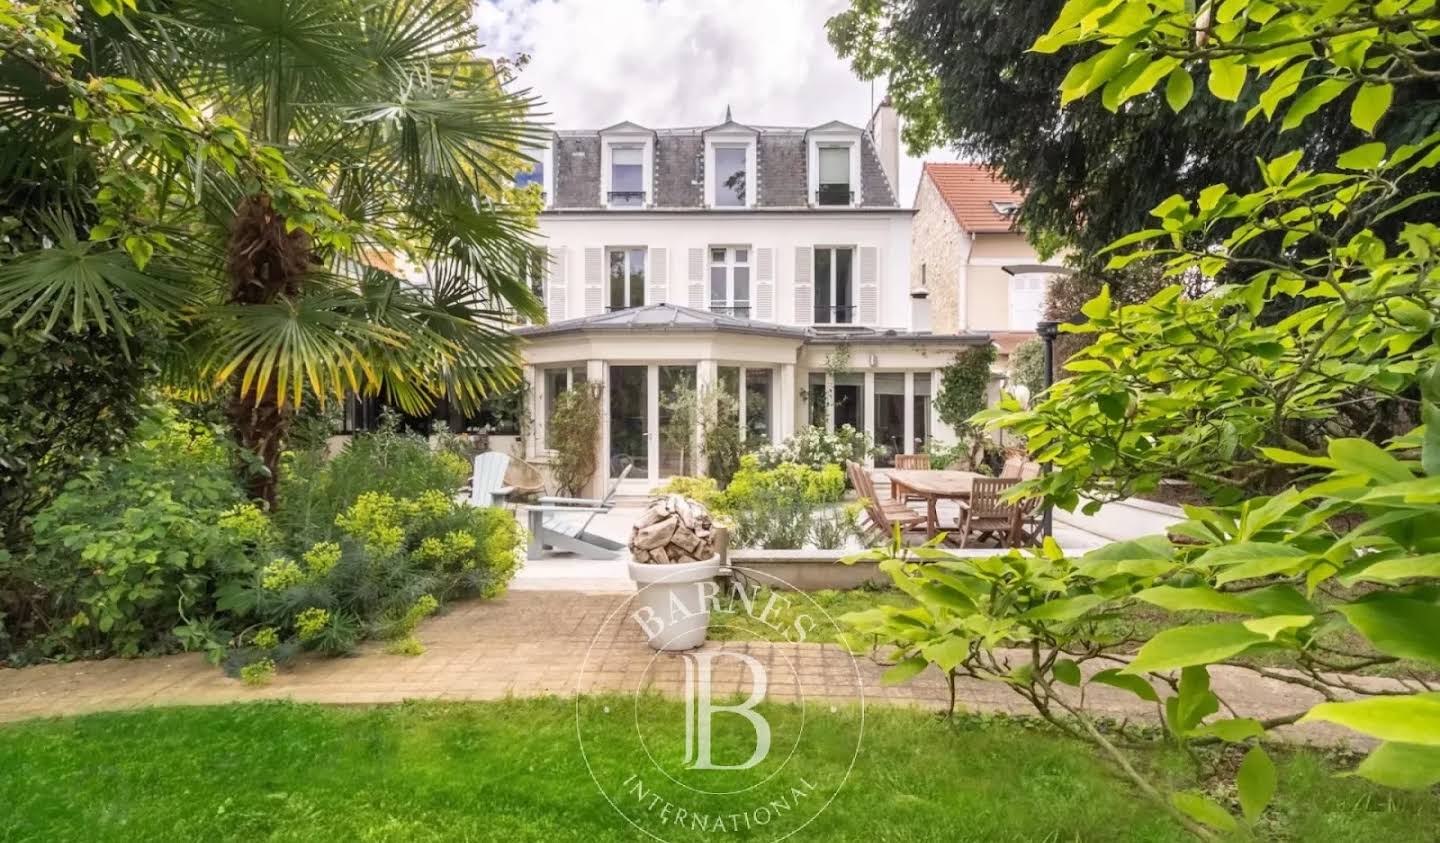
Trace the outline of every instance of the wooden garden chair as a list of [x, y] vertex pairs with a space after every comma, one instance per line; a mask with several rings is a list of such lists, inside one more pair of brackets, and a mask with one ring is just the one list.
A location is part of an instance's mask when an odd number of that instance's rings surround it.
[[926, 529], [928, 517], [901, 503], [885, 503], [879, 500], [870, 477], [863, 467], [853, 462], [846, 462], [846, 469], [852, 485], [864, 503], [868, 522], [865, 532], [875, 539], [886, 538], [892, 535], [896, 525], [900, 526], [902, 533]]
[[977, 478], [973, 483], [969, 501], [962, 502], [958, 525], [959, 545], [963, 549], [972, 538], [979, 541], [1000, 537], [1008, 545], [1014, 537], [1012, 532], [1022, 511], [1018, 505], [1004, 502], [1003, 497], [1007, 492], [1021, 481], [1017, 478]]
[[[899, 470], [931, 470], [931, 459], [929, 454], [895, 454], [894, 459], [894, 469]], [[900, 495], [892, 480], [891, 494], [892, 500], [897, 499], [904, 503], [922, 502], [926, 500], [924, 496], [916, 494], [910, 494]]]

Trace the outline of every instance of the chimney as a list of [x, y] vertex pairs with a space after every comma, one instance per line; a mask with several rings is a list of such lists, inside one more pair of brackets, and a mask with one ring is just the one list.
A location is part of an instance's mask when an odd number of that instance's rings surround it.
[[873, 139], [881, 166], [898, 201], [899, 131], [899, 118], [887, 94], [881, 101], [868, 123], [867, 130]]

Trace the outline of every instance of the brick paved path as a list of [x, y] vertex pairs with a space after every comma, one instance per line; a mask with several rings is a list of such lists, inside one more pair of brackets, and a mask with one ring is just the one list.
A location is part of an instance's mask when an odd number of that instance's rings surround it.
[[[279, 698], [318, 703], [371, 704], [417, 699], [488, 700], [511, 696], [567, 695], [579, 692], [631, 692], [643, 688], [677, 696], [684, 685], [684, 659], [650, 650], [638, 625], [627, 618], [630, 595], [516, 591], [498, 600], [469, 602], [425, 623], [418, 633], [427, 650], [417, 657], [383, 654], [380, 644], [367, 644], [357, 656], [336, 659], [306, 658], [281, 670], [272, 684], [256, 689], [229, 678], [195, 654], [132, 660], [116, 659], [0, 670], [0, 721], [155, 705], [188, 705]], [[769, 699], [855, 701], [863, 692], [864, 702], [943, 707], [947, 692], [942, 678], [934, 669], [900, 686], [881, 686], [882, 667], [865, 657], [853, 658], [838, 646], [806, 643], [739, 641], [708, 643], [703, 650], [742, 653], [767, 667]], [[1319, 700], [1313, 692], [1235, 668], [1214, 668], [1212, 687], [1243, 716], [1266, 717], [1289, 713]], [[956, 697], [964, 709], [1029, 713], [1027, 704], [996, 682], [961, 681]], [[1155, 708], [1122, 691], [1095, 685], [1086, 691], [1090, 708], [1117, 717], [1153, 720]], [[738, 658], [721, 658], [715, 662], [715, 692], [750, 693], [749, 674]], [[1289, 727], [1292, 738], [1328, 742], [1344, 740], [1349, 733], [1321, 724]]]

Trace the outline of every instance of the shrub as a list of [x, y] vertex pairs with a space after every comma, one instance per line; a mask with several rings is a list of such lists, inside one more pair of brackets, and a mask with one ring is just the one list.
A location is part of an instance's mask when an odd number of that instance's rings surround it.
[[863, 460], [874, 452], [873, 442], [868, 434], [859, 431], [849, 425], [843, 425], [832, 433], [822, 428], [812, 426], [779, 444], [763, 446], [755, 453], [761, 468], [773, 468], [785, 463], [795, 463], [817, 469], [849, 460], [858, 462]]
[[815, 547], [821, 549], [842, 549], [850, 538], [861, 536], [857, 520], [863, 506], [857, 502], [838, 507], [828, 508], [812, 513], [810, 537]]
[[[336, 518], [339, 540], [318, 542], [291, 557], [276, 557], [256, 575], [246, 595], [264, 624], [289, 644], [291, 653], [307, 649], [330, 653], [344, 653], [366, 636], [390, 639], [396, 652], [418, 653], [418, 642], [411, 640], [417, 624], [446, 601], [463, 596], [495, 597], [502, 593], [519, 565], [525, 538], [514, 516], [505, 510], [473, 507], [438, 488], [405, 499], [383, 492], [366, 492]], [[275, 657], [253, 647], [232, 660], [231, 670], [241, 669], [250, 659]]]
[[803, 547], [811, 534], [813, 516], [818, 508], [842, 500], [845, 491], [844, 472], [838, 465], [830, 464], [818, 469], [794, 463], [783, 463], [771, 469], [761, 469], [758, 455], [746, 455], [740, 459], [740, 468], [725, 491], [716, 496], [712, 505], [714, 511], [730, 518], [734, 522], [733, 541], [737, 547], [766, 547], [776, 549], [797, 549]]
[[655, 496], [678, 495], [697, 501], [709, 508], [713, 508], [714, 501], [720, 493], [716, 479], [708, 476], [698, 477], [680, 475], [670, 478], [666, 483], [652, 490], [651, 494]]
[[971, 417], [986, 408], [987, 392], [992, 376], [991, 369], [996, 357], [995, 347], [989, 343], [970, 347], [957, 353], [953, 361], [941, 371], [940, 389], [935, 401], [936, 409], [941, 420], [952, 427], [963, 436], [971, 434], [974, 429], [970, 421]]
[[[69, 479], [130, 442], [135, 428], [148, 409], [144, 387], [156, 368], [137, 353], [133, 338], [129, 356], [116, 336], [94, 332], [53, 336], [37, 330], [15, 330], [11, 320], [0, 320], [0, 552], [21, 553], [30, 542], [29, 521], [59, 493]], [[0, 574], [0, 593], [24, 588], [23, 583], [7, 583]]]
[[452, 448], [433, 449], [425, 437], [401, 431], [393, 414], [386, 414], [378, 431], [356, 435], [337, 456], [329, 460], [322, 449], [288, 454], [282, 466], [282, 506], [276, 511], [276, 520], [285, 533], [304, 545], [338, 537], [337, 517], [367, 493], [383, 493], [398, 498], [414, 497], [432, 489], [450, 494], [465, 486], [472, 473], [471, 463]]
[[215, 616], [221, 594], [227, 585], [254, 575], [258, 551], [273, 546], [278, 538], [268, 519], [244, 498], [234, 474], [236, 450], [215, 428], [181, 421], [172, 408], [156, 412], [141, 425], [138, 441], [119, 455], [81, 473], [35, 518], [33, 553], [16, 557], [24, 570], [10, 572], [31, 583], [26, 598], [30, 611], [18, 613], [17, 658], [115, 654], [128, 655], [174, 650], [183, 642], [175, 636], [193, 633], [189, 620]]

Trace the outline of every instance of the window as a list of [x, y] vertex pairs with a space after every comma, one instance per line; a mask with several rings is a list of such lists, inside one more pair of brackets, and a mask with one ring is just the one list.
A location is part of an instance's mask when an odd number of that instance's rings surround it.
[[849, 324], [855, 322], [854, 292], [852, 288], [852, 274], [854, 249], [846, 247], [817, 247], [814, 252], [814, 309], [813, 320], [815, 324]]
[[773, 376], [770, 369], [752, 369], [745, 369], [744, 404], [744, 423], [743, 431], [745, 439], [752, 446], [769, 440], [771, 433], [771, 400]]
[[645, 305], [645, 272], [646, 252], [645, 248], [613, 248], [608, 250], [609, 272], [609, 309], [615, 311]]
[[710, 252], [710, 311], [743, 318], [750, 317], [750, 268], [749, 263], [750, 249], [746, 247], [711, 247]]
[[847, 206], [852, 204], [853, 194], [850, 182], [850, 147], [846, 145], [824, 145], [819, 147], [819, 184], [816, 204], [823, 205]]
[[553, 448], [554, 443], [550, 433], [550, 420], [552, 419], [559, 396], [579, 385], [586, 383], [586, 372], [584, 367], [563, 367], [543, 369], [544, 399], [544, 412], [546, 439], [546, 447]]
[[874, 416], [875, 426], [875, 445], [878, 450], [875, 460], [878, 467], [893, 467], [895, 454], [908, 452], [905, 434], [905, 404], [904, 399], [906, 374], [902, 373], [878, 373], [874, 376], [875, 398]]
[[643, 145], [616, 145], [611, 147], [611, 171], [610, 190], [608, 198], [610, 207], [642, 207], [645, 201], [643, 165]]
[[865, 432], [865, 407], [866, 399], [863, 373], [842, 373], [834, 376], [834, 392], [833, 429], [839, 430], [842, 426], [848, 425], [858, 431]]
[[806, 394], [809, 407], [809, 424], [815, 427], [826, 428], [828, 424], [829, 399], [826, 387], [826, 375], [822, 372], [811, 372], [808, 377]]
[[713, 204], [718, 207], [742, 207], [746, 205], [747, 147], [741, 146], [716, 146], [714, 150], [715, 171]]
[[1047, 276], [1033, 273], [1013, 276], [1010, 281], [1010, 328], [1018, 330], [1035, 330], [1037, 324], [1043, 317], [1045, 306]]
[[932, 377], [930, 372], [914, 372], [913, 377], [913, 453], [922, 453], [930, 437], [929, 422], [930, 418]]
[[1001, 215], [1007, 217], [1012, 217], [1018, 212], [1019, 204], [1013, 201], [996, 201], [992, 200], [991, 204], [995, 211]]

